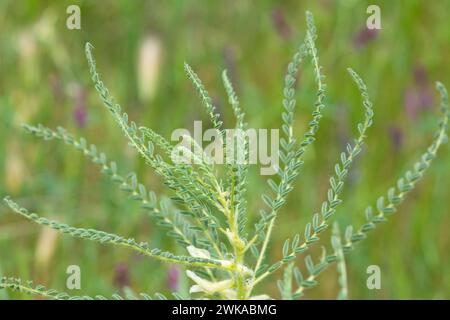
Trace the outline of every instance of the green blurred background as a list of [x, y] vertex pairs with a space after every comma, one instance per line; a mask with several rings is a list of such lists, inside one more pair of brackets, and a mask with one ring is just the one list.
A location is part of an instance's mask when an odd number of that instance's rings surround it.
[[[43, 215], [80, 227], [92, 227], [151, 242], [156, 247], [179, 251], [134, 203], [80, 154], [61, 143], [40, 141], [23, 133], [20, 123], [41, 123], [52, 128], [61, 125], [77, 136], [83, 136], [117, 162], [121, 173], [136, 171], [149, 188], [166, 193], [159, 180], [127, 144], [94, 92], [84, 54], [84, 44], [88, 41], [94, 45], [99, 70], [110, 90], [132, 118], [169, 138], [173, 129], [181, 127], [192, 128], [194, 120], [208, 120], [195, 92], [183, 72], [183, 61], [189, 62], [202, 79], [222, 114], [227, 128], [235, 125], [221, 82], [220, 72], [228, 68], [251, 128], [277, 128], [280, 123], [283, 76], [288, 62], [305, 34], [304, 10], [313, 11], [319, 35], [317, 46], [328, 86], [327, 103], [317, 141], [309, 151], [295, 189], [277, 223], [270, 258], [280, 257], [283, 239], [303, 229], [326, 195], [329, 176], [340, 151], [355, 132], [355, 125], [363, 116], [358, 92], [345, 70], [350, 65], [365, 79], [375, 106], [375, 122], [369, 133], [365, 150], [354, 166], [344, 194], [344, 201], [335, 218], [343, 225], [362, 222], [364, 208], [386, 190], [429, 144], [439, 116], [434, 81], [439, 80], [450, 87], [450, 1], [335, 1], [329, 0], [309, 1], [32, 1], [1, 0], [0, 5], [0, 194], [12, 196], [24, 206]], [[381, 226], [347, 256], [350, 298], [368, 299], [377, 298], [450, 298], [450, 211], [447, 203], [450, 185], [450, 150], [444, 146], [432, 168], [389, 223]], [[81, 266], [83, 288], [70, 294], [109, 294], [130, 287], [137, 292], [165, 292], [177, 283], [182, 293], [188, 286], [182, 270], [134, 255], [128, 251], [58, 235], [21, 218], [0, 205], [0, 274], [32, 279], [49, 287], [65, 290], [66, 267], [73, 264]], [[297, 137], [302, 134], [310, 117], [315, 97], [315, 88], [311, 65], [307, 62], [300, 70], [296, 121]], [[331, 268], [319, 277], [320, 285], [306, 293], [306, 298], [335, 298], [338, 290], [335, 269]], [[268, 189], [256, 166], [251, 172], [249, 197], [251, 220], [257, 219], [260, 205], [259, 195]], [[368, 4], [377, 4], [381, 7], [382, 29], [376, 33], [365, 30]], [[66, 7], [75, 3], [81, 7], [81, 30], [67, 30], [66, 25]], [[381, 266], [381, 290], [368, 290], [366, 268], [373, 264]], [[277, 297], [274, 277], [263, 283], [262, 288]], [[0, 298], [29, 298], [20, 294], [0, 291]]]

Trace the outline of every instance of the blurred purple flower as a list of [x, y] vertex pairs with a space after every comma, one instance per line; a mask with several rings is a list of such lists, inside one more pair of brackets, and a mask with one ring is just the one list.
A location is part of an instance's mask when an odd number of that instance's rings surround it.
[[120, 263], [116, 266], [114, 276], [114, 284], [120, 289], [131, 286], [130, 285], [129, 274], [128, 266], [124, 263]]
[[78, 126], [80, 127], [84, 127], [87, 119], [87, 113], [84, 107], [80, 106], [79, 106], [75, 108], [74, 113], [74, 117]]
[[179, 290], [178, 289], [179, 283], [179, 274], [180, 272], [178, 267], [176, 266], [171, 266], [168, 271], [167, 276], [167, 284], [170, 290], [175, 291]]
[[392, 126], [390, 128], [389, 126], [388, 132], [392, 146], [394, 150], [394, 151], [398, 151], [402, 148], [403, 142], [403, 133], [400, 127]]
[[421, 67], [420, 65], [415, 67], [413, 72], [414, 76], [415, 83], [418, 85], [427, 85], [428, 81], [428, 75], [426, 70], [422, 65]]
[[430, 92], [429, 88], [417, 88], [411, 87], [406, 89], [404, 97], [404, 104], [406, 112], [410, 119], [415, 120], [420, 112], [427, 108], [428, 108], [432, 105], [433, 99]]
[[280, 8], [277, 8], [273, 9], [271, 14], [272, 22], [276, 29], [278, 34], [284, 39], [289, 39], [291, 36], [291, 29], [289, 25], [287, 24], [284, 13]]
[[433, 104], [433, 97], [431, 87], [428, 81], [428, 76], [425, 68], [419, 66], [413, 69], [414, 80], [414, 84], [406, 88], [404, 95], [404, 106], [407, 114], [410, 119], [415, 120], [420, 112], [425, 109], [430, 108]]
[[73, 115], [76, 123], [78, 127], [83, 128], [85, 125], [87, 121], [86, 98], [86, 94], [85, 90], [81, 87], [77, 87], [75, 91], [75, 106]]
[[365, 26], [354, 36], [353, 41], [353, 45], [355, 49], [360, 49], [364, 47], [378, 35], [378, 30], [376, 29], [369, 29]]

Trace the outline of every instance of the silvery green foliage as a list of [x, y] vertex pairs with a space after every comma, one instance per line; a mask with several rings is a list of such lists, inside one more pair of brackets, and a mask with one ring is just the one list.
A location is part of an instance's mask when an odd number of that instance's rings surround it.
[[[31, 213], [8, 197], [3, 200], [13, 211], [35, 222], [75, 237], [128, 248], [153, 259], [185, 265], [187, 269], [187, 275], [193, 282], [189, 298], [246, 299], [264, 299], [273, 298], [259, 291], [258, 286], [262, 280], [278, 275], [277, 270], [283, 269], [282, 278], [277, 283], [283, 299], [296, 299], [302, 296], [305, 290], [318, 284], [317, 276], [335, 262], [338, 268], [340, 292], [338, 298], [348, 298], [344, 255], [350, 252], [354, 244], [364, 239], [369, 232], [395, 212], [397, 207], [422, 177], [434, 158], [441, 144], [445, 142], [449, 118], [448, 93], [441, 83], [436, 86], [441, 96], [443, 116], [431, 145], [410, 170], [384, 195], [377, 199], [375, 209], [370, 205], [365, 212], [367, 222], [360, 226], [347, 226], [342, 240], [336, 224], [331, 237], [331, 250], [323, 246], [321, 256], [314, 258], [307, 252], [319, 241], [342, 201], [341, 196], [351, 165], [362, 149], [368, 130], [371, 126], [374, 113], [366, 85], [355, 71], [347, 69], [360, 93], [364, 118], [357, 126], [358, 134], [340, 155], [329, 181], [329, 187], [322, 205], [303, 229], [285, 241], [281, 249], [282, 257], [280, 261], [268, 261], [267, 254], [276, 220], [289, 194], [293, 191], [295, 178], [299, 175], [306, 150], [315, 140], [325, 104], [326, 85], [315, 44], [317, 36], [312, 15], [306, 12], [307, 32], [304, 40], [288, 65], [283, 88], [280, 163], [276, 178], [267, 181], [270, 192], [262, 195], [263, 207], [253, 229], [247, 227], [248, 211], [246, 199], [248, 165], [244, 164], [226, 164], [223, 172], [214, 164], [203, 162], [195, 165], [175, 164], [169, 160], [173, 147], [170, 142], [149, 128], [137, 126], [114, 100], [98, 74], [90, 43], [86, 45], [86, 54], [93, 82], [101, 100], [129, 142], [171, 191], [171, 198], [159, 200], [155, 193], [139, 182], [135, 173], [124, 175], [120, 173], [115, 162], [109, 160], [104, 153], [82, 138], [75, 138], [62, 128], [52, 129], [42, 126], [23, 125], [26, 132], [45, 140], [58, 140], [78, 150], [91, 161], [122, 190], [141, 206], [158, 225], [167, 231], [167, 236], [172, 238], [186, 250], [184, 256], [154, 248], [149, 244], [108, 232], [74, 227]], [[299, 140], [293, 130], [295, 107], [295, 85], [298, 68], [305, 59], [310, 59], [314, 70], [317, 87], [316, 100], [306, 133]], [[107, 299], [102, 296], [74, 296], [13, 278], [2, 278], [0, 288], [17, 290], [54, 299]], [[208, 93], [200, 79], [189, 65], [185, 64], [185, 70], [206, 109], [214, 128], [223, 135], [223, 125]], [[235, 128], [244, 130], [247, 125], [237, 96], [225, 70], [221, 77], [237, 122]], [[149, 294], [133, 295], [126, 296], [112, 295], [111, 299], [152, 299]], [[298, 262], [299, 255], [304, 255], [304, 269]], [[245, 159], [248, 159], [248, 142], [245, 142]], [[162, 294], [154, 294], [157, 299], [166, 299]], [[183, 298], [175, 293], [174, 298]]]

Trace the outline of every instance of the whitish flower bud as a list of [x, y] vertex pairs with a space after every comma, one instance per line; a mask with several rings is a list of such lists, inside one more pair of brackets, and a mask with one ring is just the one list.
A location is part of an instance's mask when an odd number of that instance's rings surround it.
[[206, 250], [197, 248], [191, 245], [187, 247], [187, 249], [189, 253], [192, 257], [201, 258], [210, 259], [210, 253]]
[[156, 36], [149, 36], [142, 41], [139, 51], [139, 57], [137, 75], [138, 73], [138, 82], [139, 96], [142, 101], [147, 102], [151, 100], [154, 96], [156, 91], [160, 67], [161, 63], [162, 49], [160, 41]]
[[187, 269], [186, 273], [188, 277], [196, 283], [196, 285], [193, 285], [190, 289], [190, 293], [196, 293], [203, 292], [209, 294], [220, 293], [230, 289], [232, 285], [232, 280], [231, 279], [215, 282], [209, 281], [198, 276], [193, 272]]

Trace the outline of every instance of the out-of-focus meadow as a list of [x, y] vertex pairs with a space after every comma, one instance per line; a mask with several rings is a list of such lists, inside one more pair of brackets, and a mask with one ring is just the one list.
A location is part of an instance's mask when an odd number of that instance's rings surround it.
[[[350, 65], [365, 79], [375, 106], [375, 122], [369, 133], [365, 149], [352, 171], [344, 195], [344, 202], [335, 217], [342, 225], [363, 221], [365, 206], [374, 202], [425, 149], [430, 141], [439, 116], [434, 81], [439, 80], [450, 88], [450, 1], [249, 1], [23, 1], [1, 0], [0, 8], [0, 196], [9, 195], [26, 207], [43, 215], [80, 227], [91, 227], [151, 242], [154, 246], [181, 252], [127, 196], [98, 171], [97, 167], [76, 151], [60, 142], [46, 142], [27, 135], [20, 128], [21, 123], [43, 124], [52, 128], [62, 125], [76, 136], [83, 136], [117, 162], [121, 173], [136, 171], [148, 187], [167, 195], [159, 180], [129, 146], [92, 88], [83, 46], [87, 40], [94, 45], [99, 69], [111, 91], [132, 118], [169, 138], [173, 128], [192, 128], [193, 120], [208, 120], [195, 91], [183, 72], [183, 61], [189, 62], [201, 77], [222, 114], [227, 128], [235, 125], [220, 78], [221, 71], [228, 68], [251, 128], [277, 128], [280, 123], [283, 76], [288, 62], [305, 34], [304, 10], [313, 11], [318, 29], [318, 51], [328, 87], [327, 104], [317, 142], [308, 150], [305, 163], [292, 194], [276, 225], [270, 259], [279, 258], [283, 239], [302, 230], [325, 197], [329, 176], [342, 148], [355, 132], [355, 125], [363, 115], [358, 92], [345, 69]], [[378, 228], [347, 257], [350, 298], [450, 298], [450, 206], [448, 202], [450, 183], [450, 149], [445, 145], [429, 172], [391, 220]], [[65, 291], [67, 265], [79, 265], [82, 273], [82, 288], [69, 293], [96, 295], [123, 291], [127, 286], [138, 292], [186, 291], [188, 284], [182, 270], [138, 256], [126, 250], [63, 236], [28, 222], [0, 205], [0, 274], [32, 280]], [[310, 117], [315, 97], [315, 86], [310, 62], [300, 67], [296, 122], [297, 136], [302, 134]], [[338, 289], [336, 271], [332, 268], [319, 277], [320, 285], [305, 294], [307, 298], [335, 298]], [[250, 221], [256, 220], [261, 203], [259, 196], [267, 187], [255, 166], [249, 184]], [[365, 30], [367, 6], [373, 3], [381, 6], [382, 28], [378, 33]], [[81, 9], [81, 30], [67, 30], [66, 25], [66, 7], [77, 3]], [[366, 267], [379, 264], [382, 273], [381, 290], [369, 290], [366, 286]], [[272, 277], [262, 285], [276, 297], [276, 285]], [[17, 293], [0, 291], [0, 298], [26, 297]]]

